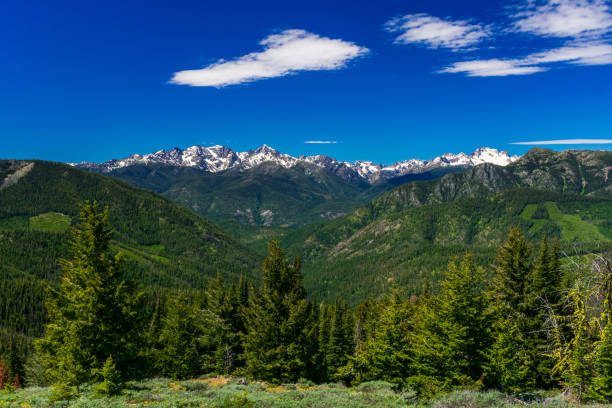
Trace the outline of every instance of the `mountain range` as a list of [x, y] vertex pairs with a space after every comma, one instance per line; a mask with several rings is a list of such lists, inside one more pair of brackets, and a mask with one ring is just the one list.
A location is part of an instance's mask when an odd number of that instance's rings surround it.
[[[136, 163], [98, 174], [55, 162], [0, 160], [0, 326], [12, 318], [2, 312], [22, 308], [19, 330], [36, 333], [43, 318], [44, 281], [56, 282], [59, 274], [57, 259], [68, 255], [69, 227], [75, 224], [80, 202], [91, 199], [110, 207], [110, 223], [116, 231], [112, 249], [126, 253], [132, 276], [149, 290], [201, 287], [218, 273], [235, 279], [242, 274], [252, 276], [263, 256], [243, 245], [249, 239], [262, 247], [270, 233], [280, 235], [288, 255], [302, 254], [305, 286], [323, 300], [342, 298], [354, 304], [368, 296], [383, 293], [390, 284], [417, 294], [426, 278], [435, 287], [441, 271], [451, 258], [471, 250], [478, 264], [486, 265], [494, 260], [494, 247], [499, 245], [510, 225], [519, 224], [534, 244], [545, 235], [559, 240], [565, 254], [596, 252], [612, 248], [612, 184], [608, 175], [612, 167], [612, 151], [554, 151], [534, 148], [519, 159], [502, 165], [485, 162], [460, 172], [458, 167], [444, 166], [427, 172], [371, 182], [361, 177], [345, 178], [307, 160], [287, 166], [265, 159], [247, 170], [239, 167], [210, 173], [197, 167], [157, 163]], [[222, 229], [186, 208], [218, 217]], [[148, 189], [135, 187], [115, 178], [119, 178]], [[9, 293], [20, 293], [21, 298], [9, 297]], [[149, 190], [161, 191], [164, 197]]]
[[272, 163], [285, 168], [290, 168], [300, 164], [311, 164], [329, 171], [347, 180], [362, 179], [370, 183], [406, 175], [423, 173], [450, 167], [466, 169], [482, 163], [490, 163], [503, 166], [518, 160], [519, 156], [510, 156], [507, 152], [485, 147], [479, 149], [468, 155], [464, 153], [454, 154], [448, 153], [429, 160], [409, 159], [390, 165], [376, 164], [370, 161], [360, 160], [352, 163], [338, 160], [324, 155], [303, 156], [295, 157], [281, 153], [264, 144], [257, 149], [244, 152], [235, 152], [231, 148], [218, 145], [209, 147], [195, 146], [184, 149], [176, 148], [143, 155], [135, 154], [123, 159], [114, 159], [101, 163], [82, 162], [74, 165], [83, 168], [108, 173], [118, 169], [136, 165], [158, 165], [196, 168], [209, 173], [217, 173], [233, 169], [248, 170], [265, 163]]
[[612, 180], [608, 177], [612, 166], [612, 151], [581, 151], [573, 150], [560, 152], [535, 148], [505, 167], [485, 163], [463, 172], [447, 174], [438, 179], [404, 184], [382, 195], [342, 217], [320, 224], [311, 225], [287, 235], [284, 240], [289, 252], [304, 255], [304, 273], [306, 286], [324, 299], [334, 299], [341, 291], [345, 299], [356, 302], [369, 295], [381, 293], [395, 283], [413, 293], [419, 292], [426, 277], [433, 285], [440, 277], [439, 273], [454, 256], [460, 256], [468, 250], [473, 253], [478, 264], [486, 265], [494, 261], [495, 252], [491, 249], [502, 243], [510, 225], [519, 225], [534, 245], [545, 235], [558, 239], [565, 255], [599, 251], [612, 248]]
[[451, 172], [459, 172], [482, 163], [493, 163], [504, 166], [515, 161], [519, 158], [490, 148], [481, 148], [470, 154], [446, 154], [430, 160], [411, 159], [387, 166], [365, 161], [350, 163], [319, 155], [293, 157], [263, 145], [258, 149], [245, 152], [235, 152], [227, 147], [217, 146], [209, 147], [195, 146], [182, 150], [177, 148], [144, 155], [136, 154], [124, 159], [111, 160], [103, 163], [81, 163], [76, 166], [121, 179], [133, 185], [152, 190], [184, 205], [197, 213], [218, 223], [230, 234], [255, 248], [265, 250], [265, 239], [271, 234], [281, 237], [289, 230], [341, 216], [399, 185], [413, 181], [434, 179]]

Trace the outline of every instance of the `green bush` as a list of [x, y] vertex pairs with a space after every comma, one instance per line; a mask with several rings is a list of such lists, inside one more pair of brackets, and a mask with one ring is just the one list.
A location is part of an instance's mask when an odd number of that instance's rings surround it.
[[112, 358], [113, 357], [108, 357], [103, 367], [100, 371], [103, 381], [93, 387], [95, 391], [96, 395], [111, 396], [120, 394], [123, 389], [124, 389], [125, 385], [121, 380], [121, 373], [117, 370]]
[[72, 386], [67, 383], [56, 383], [51, 388], [51, 392], [48, 399], [49, 402], [52, 403], [60, 401], [66, 401], [74, 399], [78, 396], [78, 391], [76, 386]]

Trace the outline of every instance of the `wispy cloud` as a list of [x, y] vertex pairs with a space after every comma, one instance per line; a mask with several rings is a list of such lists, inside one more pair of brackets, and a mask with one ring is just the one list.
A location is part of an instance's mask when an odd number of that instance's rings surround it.
[[524, 60], [528, 64], [541, 64], [561, 62], [566, 62], [579, 65], [604, 65], [612, 63], [612, 44], [593, 42], [579, 43], [558, 48], [530, 55]]
[[459, 50], [474, 46], [490, 35], [489, 28], [479, 24], [473, 24], [467, 21], [459, 20], [444, 20], [437, 17], [422, 13], [420, 14], [410, 14], [392, 19], [383, 26], [385, 30], [394, 33], [399, 33], [394, 42], [400, 44], [419, 44], [431, 48], [446, 48], [454, 50]]
[[581, 38], [599, 36], [609, 31], [612, 27], [612, 14], [609, 5], [603, 0], [549, 0], [544, 2], [531, 0], [521, 7], [517, 13], [511, 17], [515, 20], [512, 27], [518, 31], [549, 37], [562, 37]]
[[176, 84], [195, 86], [221, 87], [263, 79], [283, 76], [302, 71], [333, 70], [345, 67], [348, 61], [367, 54], [369, 49], [341, 39], [332, 39], [297, 29], [292, 29], [266, 37], [259, 43], [264, 49], [258, 52], [253, 52], [230, 61], [220, 60], [201, 69], [179, 71], [174, 74], [170, 82]]
[[612, 144], [612, 139], [561, 139], [557, 140], [535, 141], [519, 142], [515, 142], [509, 143], [515, 145], [582, 145], [605, 144]]
[[513, 59], [496, 59], [464, 61], [455, 63], [437, 72], [446, 73], [463, 73], [469, 76], [477, 76], [482, 77], [493, 76], [526, 75], [549, 70], [549, 64], [560, 63], [568, 63], [578, 65], [603, 65], [612, 64], [612, 45], [603, 43], [586, 43], [566, 46], [532, 54], [523, 58]]
[[498, 59], [491, 59], [487, 60], [477, 60], [458, 62], [454, 63], [450, 66], [439, 71], [441, 73], [463, 73], [468, 76], [479, 77], [506, 76], [517, 75], [528, 75], [548, 70], [547, 68], [535, 66], [523, 66], [521, 60], [516, 60], [510, 59], [506, 60]]
[[305, 144], [334, 144], [339, 143], [336, 141], [304, 141]]

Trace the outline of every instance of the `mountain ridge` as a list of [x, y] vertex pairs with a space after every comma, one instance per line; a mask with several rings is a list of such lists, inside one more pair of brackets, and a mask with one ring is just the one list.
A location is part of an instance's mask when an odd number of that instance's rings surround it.
[[469, 155], [462, 153], [455, 154], [447, 153], [429, 160], [412, 159], [400, 161], [390, 165], [377, 164], [371, 161], [360, 160], [353, 162], [340, 161], [325, 155], [300, 156], [296, 157], [281, 153], [265, 144], [256, 149], [243, 152], [237, 152], [228, 147], [218, 145], [207, 147], [197, 145], [182, 149], [177, 147], [143, 155], [135, 154], [123, 159], [114, 159], [101, 163], [85, 162], [69, 164], [79, 167], [108, 174], [115, 170], [139, 164], [157, 164], [184, 167], [194, 167], [206, 172], [216, 173], [232, 169], [249, 170], [269, 161], [288, 169], [299, 164], [311, 164], [329, 171], [347, 180], [361, 179], [371, 183], [411, 174], [418, 174], [444, 168], [460, 168], [467, 169], [483, 163], [489, 163], [505, 166], [518, 160], [519, 156], [510, 156], [507, 152], [485, 147], [479, 148]]

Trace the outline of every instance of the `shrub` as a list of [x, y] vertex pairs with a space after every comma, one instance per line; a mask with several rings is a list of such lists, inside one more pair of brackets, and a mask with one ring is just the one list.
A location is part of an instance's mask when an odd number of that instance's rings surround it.
[[48, 399], [50, 403], [61, 401], [67, 401], [76, 398], [78, 392], [76, 386], [72, 386], [67, 383], [56, 383], [51, 388], [51, 393]]
[[97, 395], [101, 395], [110, 396], [119, 394], [123, 390], [125, 386], [121, 379], [121, 373], [117, 370], [115, 365], [112, 359], [112, 357], [108, 357], [103, 367], [100, 371], [103, 381], [93, 387]]

